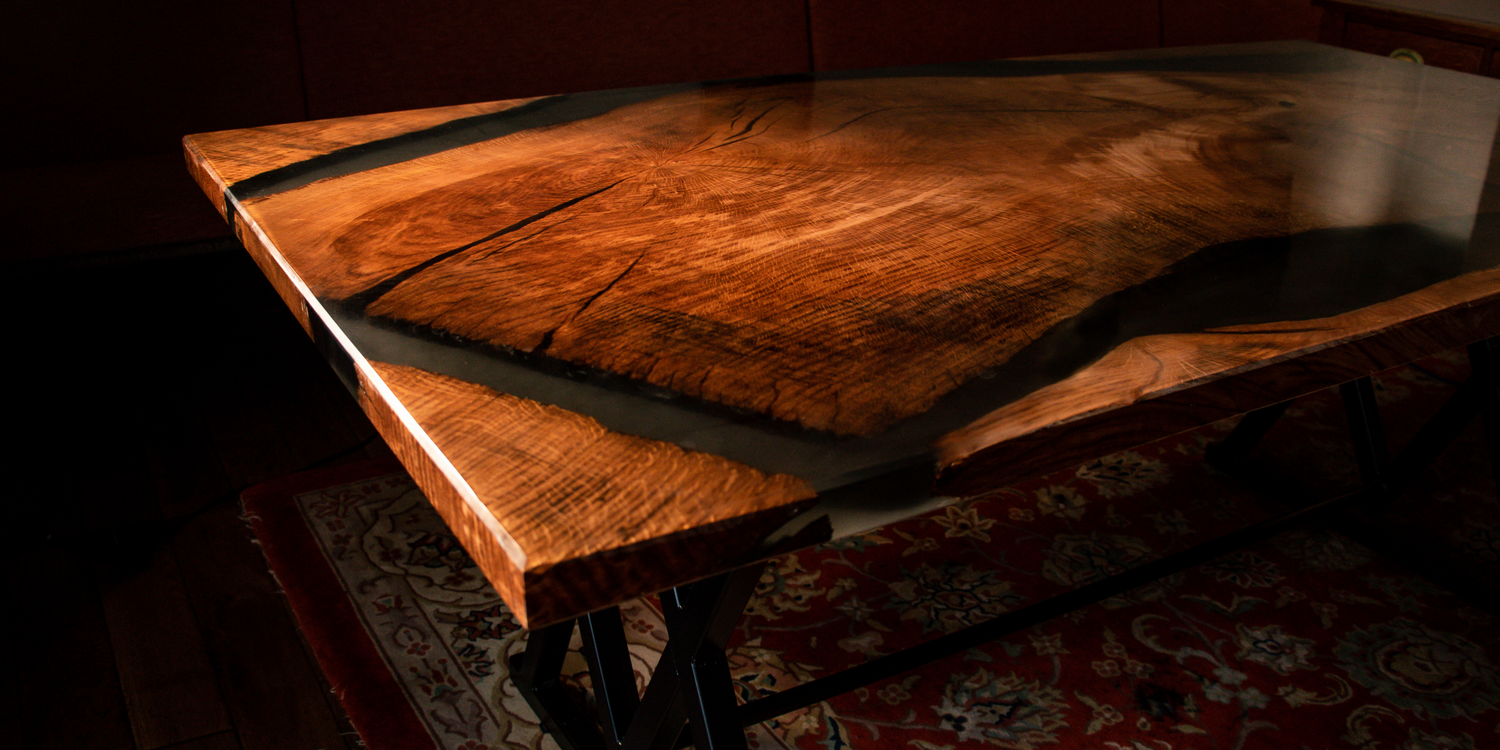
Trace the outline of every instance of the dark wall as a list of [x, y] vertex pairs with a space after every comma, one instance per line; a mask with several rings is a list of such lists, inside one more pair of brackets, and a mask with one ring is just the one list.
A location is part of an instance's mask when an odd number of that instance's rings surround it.
[[0, 34], [0, 58], [11, 73], [1, 85], [11, 108], [9, 145], [0, 161], [0, 196], [7, 236], [1, 261], [113, 250], [223, 236], [223, 224], [186, 175], [178, 143], [184, 134], [315, 118], [635, 85], [833, 69], [1230, 41], [1316, 36], [1318, 15], [1304, 0], [929, 0], [919, 3], [897, 0], [665, 0], [620, 4], [583, 0], [364, 0], [222, 0], [212, 3], [175, 0], [136, 4], [62, 0], [14, 9]]
[[1317, 40], [1323, 11], [1306, 0], [1161, 0], [1162, 46], [1180, 46], [1263, 41], [1281, 39], [1296, 39]]
[[222, 234], [221, 222], [184, 175], [178, 142], [189, 132], [250, 126], [305, 117], [292, 0], [162, 0], [146, 3], [106, 3], [93, 0], [58, 0], [12, 6], [0, 31], [0, 59], [9, 74], [0, 85], [9, 110], [7, 147], [0, 161], [0, 197], [6, 231], [5, 260], [106, 250]]
[[819, 69], [830, 70], [946, 62], [1154, 47], [1159, 46], [1159, 0], [1044, 0], [992, 0], [983, 3], [972, 0], [808, 0], [813, 55]]
[[803, 0], [761, 0], [735, 3], [704, 0], [608, 3], [571, 0], [444, 0], [416, 3], [405, 0], [298, 0], [297, 14], [310, 117], [316, 118], [650, 84], [807, 71], [810, 67]]

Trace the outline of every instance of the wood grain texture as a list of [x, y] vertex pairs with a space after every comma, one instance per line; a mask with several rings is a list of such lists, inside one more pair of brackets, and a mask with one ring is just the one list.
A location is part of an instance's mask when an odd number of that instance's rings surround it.
[[[518, 99], [505, 101], [458, 105], [405, 112], [373, 114], [340, 119], [293, 123], [266, 128], [255, 128], [196, 134], [183, 140], [189, 170], [223, 217], [225, 210], [223, 191], [229, 185], [260, 173], [313, 157], [422, 129], [520, 106], [532, 100]], [[213, 153], [213, 170], [205, 171], [205, 153]], [[218, 190], [208, 190], [208, 184], [216, 186]]]
[[1201, 248], [1241, 239], [1358, 222], [1294, 200], [1291, 180], [1348, 179], [1302, 169], [1332, 137], [1382, 137], [1380, 122], [1306, 134], [1352, 113], [1320, 110], [1326, 102], [1358, 101], [1376, 110], [1405, 91], [1361, 90], [1358, 75], [1248, 75], [1127, 71], [1096, 75], [863, 79], [715, 87], [656, 98], [580, 121], [538, 128], [245, 201], [245, 208], [318, 298], [440, 335], [583, 365], [706, 401], [837, 434], [869, 436], [928, 408], [952, 389], [1001, 364], [1037, 336], [1113, 292], [1139, 284]]
[[[361, 361], [357, 372], [359, 405], [525, 627], [536, 627], [776, 554], [778, 547], [764, 545], [765, 539], [812, 505], [813, 491], [791, 476], [770, 476], [723, 458], [605, 431], [586, 417], [491, 391], [483, 387], [415, 369]], [[240, 240], [304, 330], [312, 336], [311, 311], [300, 281], [253, 222], [236, 224]]]
[[[969, 493], [1133, 445], [1495, 333], [1495, 238], [1474, 228], [1500, 204], [1490, 183], [1500, 93], [1486, 80], [1311, 45], [1292, 43], [1048, 61], [875, 76], [827, 76], [620, 94], [592, 109], [586, 97], [474, 108], [492, 134], [443, 146], [441, 115], [337, 121], [188, 138], [188, 157], [205, 192], [235, 196], [225, 210], [247, 248], [303, 325], [357, 383], [361, 405], [516, 613], [531, 627], [730, 568], [819, 535], [781, 539], [815, 500], [808, 481], [602, 427], [594, 419], [411, 363], [391, 364], [344, 338], [336, 322], [352, 320], [490, 357], [582, 367], [788, 429], [879, 438], [958, 403], [986, 380], [1119, 305], [1130, 336], [1081, 339], [1104, 346], [1007, 406], [986, 401], [894, 461], [937, 458], [938, 492]], [[1229, 281], [1230, 305], [1196, 289]], [[304, 168], [311, 153], [318, 168], [282, 184], [271, 178]], [[1349, 274], [1354, 294], [1327, 282]]]
[[[183, 628], [198, 628], [212, 674], [205, 695], [221, 695], [229, 712], [231, 747], [254, 748], [343, 748], [346, 744], [330, 718], [314, 724], [312, 709], [322, 706], [326, 716], [338, 716], [337, 699], [317, 683], [317, 670], [299, 649], [297, 631], [234, 502], [233, 482], [294, 472], [356, 442], [319, 401], [338, 404], [342, 414], [364, 418], [306, 339], [241, 249], [219, 244], [198, 253], [158, 260], [30, 269], [7, 297], [8, 312], [49, 308], [55, 313], [52, 329], [18, 333], [30, 364], [20, 376], [29, 394], [15, 419], [35, 427], [27, 443], [36, 448], [13, 463], [29, 467], [15, 496], [69, 498], [69, 502], [25, 503], [6, 549], [4, 587], [19, 614], [6, 618], [15, 671], [4, 671], [7, 716], [20, 725], [0, 743], [6, 748], [136, 748], [123, 689], [151, 689], [158, 680], [139, 673], [155, 649], [193, 651], [191, 641], [173, 637]], [[130, 602], [111, 601], [107, 622], [98, 584], [117, 580], [160, 545], [177, 557], [176, 575], [143, 574], [127, 585]], [[158, 729], [179, 710], [192, 710], [196, 700], [181, 702], [174, 684], [158, 696], [133, 698], [128, 706], [157, 715], [135, 718], [158, 738], [174, 736]], [[273, 378], [272, 393], [248, 390], [229, 370], [249, 360], [263, 361], [262, 380]], [[293, 444], [300, 450], [276, 467], [249, 460], [270, 444]], [[88, 347], [59, 346], [54, 333], [64, 327], [93, 331]], [[248, 611], [276, 611], [283, 621], [279, 631]], [[99, 387], [97, 362], [109, 362], [109, 386]], [[254, 429], [259, 423], [280, 426], [271, 434]], [[122, 686], [120, 668], [137, 671]], [[166, 747], [198, 747], [206, 738]], [[366, 422], [359, 437], [374, 433]]]
[[[1249, 405], [1270, 405], [1402, 364], [1431, 353], [1471, 343], [1500, 333], [1500, 272], [1492, 270], [1448, 281], [1392, 301], [1328, 319], [1237, 327], [1195, 334], [1136, 338], [1112, 351], [1092, 367], [995, 412], [941, 440], [939, 492], [960, 496], [979, 493], [1245, 412]], [[1458, 307], [1450, 306], [1454, 299], [1468, 300]]]
[[700, 399], [839, 434], [871, 434], [930, 407], [942, 394], [999, 364], [1039, 334], [1111, 292], [1142, 282], [1201, 247], [1253, 235], [1286, 211], [1289, 172], [1273, 156], [1282, 137], [1280, 91], [1254, 84], [1203, 94], [1234, 82], [1207, 76], [1190, 84], [1145, 73], [1092, 78], [912, 79], [818, 82], [815, 100], [808, 84], [715, 90], [669, 97], [580, 122], [520, 134], [251, 201], [245, 207], [319, 298], [362, 306], [369, 315], [600, 369]]
[[[380, 379], [467, 483], [484, 508], [482, 512], [457, 495], [403, 428], [377, 418], [375, 423], [484, 571], [495, 580], [523, 623], [533, 627], [567, 614], [595, 609], [672, 584], [689, 570], [694, 578], [718, 573], [726, 560], [770, 556], [756, 551], [765, 538], [808, 506], [814, 493], [794, 477], [767, 475], [719, 457], [607, 431], [585, 417], [417, 369], [370, 363]], [[642, 559], [612, 568], [587, 564], [590, 558], [619, 556], [635, 547], [646, 547]], [[477, 515], [488, 514], [509, 537], [500, 543]], [[684, 533], [694, 541], [687, 546], [672, 538]], [[391, 408], [367, 402], [367, 412]], [[580, 561], [584, 564], [558, 569], [559, 564]], [[361, 399], [370, 402], [373, 392], [364, 390]]]

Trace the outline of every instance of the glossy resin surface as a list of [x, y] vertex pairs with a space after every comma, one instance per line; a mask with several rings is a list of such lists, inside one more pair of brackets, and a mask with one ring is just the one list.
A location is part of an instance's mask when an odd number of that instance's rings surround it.
[[696, 84], [544, 98], [198, 135], [186, 139], [190, 167], [305, 324], [359, 389], [368, 410], [521, 616], [544, 622], [916, 511], [929, 493], [966, 494], [1260, 406], [1498, 331], [1494, 162], [1500, 82], [1297, 42]]

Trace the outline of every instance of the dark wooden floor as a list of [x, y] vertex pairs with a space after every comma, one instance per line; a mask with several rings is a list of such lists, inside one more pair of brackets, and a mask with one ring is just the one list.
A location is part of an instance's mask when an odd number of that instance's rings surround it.
[[30, 748], [314, 749], [357, 748], [357, 740], [329, 691], [240, 515], [237, 492], [250, 485], [318, 464], [359, 460], [385, 451], [364, 417], [242, 251], [212, 244], [162, 258], [96, 265], [74, 263], [6, 269], [9, 431], [24, 442], [10, 467], [3, 565], [7, 607], [0, 700], [0, 746]]

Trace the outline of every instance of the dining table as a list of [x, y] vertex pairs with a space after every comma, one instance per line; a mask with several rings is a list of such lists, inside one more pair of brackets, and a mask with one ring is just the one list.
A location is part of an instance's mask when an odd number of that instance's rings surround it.
[[[805, 74], [555, 95], [197, 134], [183, 139], [191, 174], [531, 638], [511, 674], [563, 747], [744, 747], [742, 726], [995, 635], [994, 628], [937, 638], [926, 652], [876, 661], [865, 672], [738, 706], [724, 666], [724, 641], [771, 557], [879, 527], [1003, 486], [1246, 413], [1229, 444], [1254, 444], [1288, 400], [1334, 385], [1343, 389], [1365, 486], [1356, 494], [1293, 508], [1281, 520], [1073, 591], [1050, 608], [1024, 609], [1001, 624], [1012, 630], [1275, 532], [1339, 504], [1390, 502], [1460, 425], [1477, 415], [1499, 425], [1491, 338], [1500, 335], [1500, 81], [1295, 40]], [[1475, 371], [1450, 408], [1397, 458], [1386, 453], [1368, 377], [1391, 366], [1468, 345]], [[643, 694], [631, 679], [616, 604], [656, 592], [672, 638]], [[564, 651], [579, 637], [589, 661], [599, 714], [588, 714], [557, 679]]]

